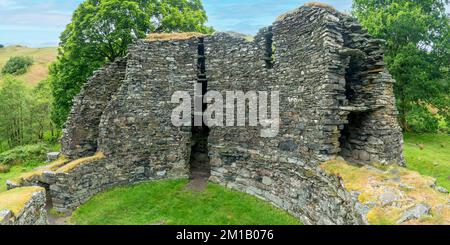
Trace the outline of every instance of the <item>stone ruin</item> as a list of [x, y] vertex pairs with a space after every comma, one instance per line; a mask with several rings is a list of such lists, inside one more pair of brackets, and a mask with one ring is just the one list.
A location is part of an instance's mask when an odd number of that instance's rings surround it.
[[[320, 167], [321, 162], [341, 157], [350, 162], [362, 164], [377, 163], [403, 165], [402, 147], [403, 143], [402, 133], [398, 123], [393, 88], [394, 81], [385, 68], [382, 46], [383, 41], [371, 37], [354, 18], [331, 9], [312, 5], [302, 7], [279, 17], [272, 26], [264, 28], [250, 41], [238, 36], [225, 33], [168, 40], [141, 40], [130, 46], [127, 56], [95, 72], [74, 101], [73, 109], [66, 124], [62, 141], [62, 152], [68, 159], [60, 166], [50, 168], [31, 178], [8, 183], [9, 188], [30, 185], [38, 185], [46, 187], [53, 206], [60, 212], [70, 212], [96, 194], [113, 186], [126, 185], [145, 181], [202, 176], [212, 182], [259, 197], [290, 213], [306, 224], [364, 224], [363, 220], [356, 207], [357, 201], [345, 190], [339, 177], [326, 174]], [[280, 91], [280, 131], [276, 138], [261, 138], [259, 127], [174, 127], [171, 122], [172, 111], [177, 105], [170, 102], [174, 91], [193, 91], [194, 83], [201, 83], [204, 91]]]

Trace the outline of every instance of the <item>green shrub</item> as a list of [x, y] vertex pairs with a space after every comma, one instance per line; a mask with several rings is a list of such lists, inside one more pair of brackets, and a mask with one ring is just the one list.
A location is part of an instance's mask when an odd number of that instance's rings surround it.
[[15, 164], [23, 164], [21, 163], [33, 164], [47, 160], [46, 159], [46, 154], [48, 151], [49, 147], [45, 144], [40, 143], [40, 144], [27, 145], [23, 146], [16, 147], [10, 150], [0, 153], [0, 164], [8, 165]]
[[0, 48], [3, 48], [5, 46], [1, 44], [0, 43]]
[[16, 57], [11, 57], [4, 66], [2, 70], [2, 74], [16, 75], [20, 75], [26, 73], [29, 67], [33, 64], [33, 60], [31, 57], [23, 56], [14, 56]]
[[434, 115], [430, 112], [428, 108], [419, 105], [415, 105], [411, 110], [409, 114], [407, 115], [406, 120], [408, 124], [409, 128], [412, 132], [421, 133], [434, 133], [438, 132], [439, 128], [439, 119]]

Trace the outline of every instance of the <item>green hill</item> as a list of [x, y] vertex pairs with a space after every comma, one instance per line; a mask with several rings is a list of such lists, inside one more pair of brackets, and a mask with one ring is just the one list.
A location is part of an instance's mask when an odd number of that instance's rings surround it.
[[[8, 61], [10, 57], [17, 56], [29, 56], [34, 59], [34, 63], [29, 69], [27, 73], [16, 77], [31, 86], [35, 86], [38, 82], [47, 78], [48, 76], [48, 66], [56, 59], [57, 53], [57, 47], [39, 48], [31, 48], [17, 45], [15, 46], [8, 46], [0, 49], [0, 70], [4, 65]], [[0, 76], [0, 85], [2, 82]]]

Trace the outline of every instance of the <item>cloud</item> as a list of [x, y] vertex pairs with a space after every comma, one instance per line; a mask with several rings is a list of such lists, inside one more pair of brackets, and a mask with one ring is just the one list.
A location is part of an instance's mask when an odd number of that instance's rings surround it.
[[17, 1], [9, 0], [0, 0], [0, 9], [5, 10], [16, 10], [24, 8], [24, 6]]
[[[44, 43], [57, 43], [59, 35], [70, 21], [72, 13], [83, 0], [11, 0], [0, 0], [0, 43], [23, 43], [26, 41], [34, 46]], [[262, 27], [270, 25], [278, 16], [290, 10], [298, 7], [312, 0], [203, 0], [204, 5], [209, 19], [208, 25], [213, 26], [216, 30], [223, 31], [235, 31], [254, 35]], [[335, 6], [338, 10], [347, 11], [351, 9], [352, 0], [321, 0], [321, 1]], [[446, 9], [450, 13], [450, 4]]]

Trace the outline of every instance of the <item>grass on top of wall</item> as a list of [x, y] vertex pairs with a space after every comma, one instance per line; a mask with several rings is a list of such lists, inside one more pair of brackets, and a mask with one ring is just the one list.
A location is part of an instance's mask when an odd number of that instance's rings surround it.
[[109, 191], [97, 195], [74, 212], [69, 222], [74, 224], [85, 225], [150, 225], [154, 224], [177, 225], [296, 225], [300, 224], [297, 219], [265, 202], [249, 195], [233, 191], [215, 184], [209, 184], [206, 190], [202, 192], [195, 192], [186, 189], [187, 180], [170, 180], [166, 181], [150, 182], [127, 187], [115, 188]]

